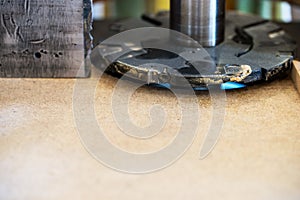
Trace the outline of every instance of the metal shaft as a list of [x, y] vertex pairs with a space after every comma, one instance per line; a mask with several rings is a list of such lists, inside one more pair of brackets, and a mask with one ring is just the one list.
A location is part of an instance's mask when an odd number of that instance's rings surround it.
[[178, 31], [188, 35], [197, 41], [203, 46], [208, 47], [212, 47], [217, 45], [224, 40], [225, 20], [225, 0], [171, 0], [171, 4], [170, 25], [171, 29]]

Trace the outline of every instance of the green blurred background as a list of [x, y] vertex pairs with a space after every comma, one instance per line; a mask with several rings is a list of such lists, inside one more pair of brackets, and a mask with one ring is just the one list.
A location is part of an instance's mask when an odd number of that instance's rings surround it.
[[[281, 22], [285, 22], [300, 21], [300, 0], [289, 0], [285, 1], [275, 0], [226, 0], [227, 8], [229, 10], [237, 10], [248, 13], [253, 13], [261, 16], [266, 19], [270, 19]], [[134, 17], [138, 17], [145, 13], [154, 13], [165, 10], [169, 10], [169, 0], [94, 0], [94, 18], [97, 19], [115, 18]]]

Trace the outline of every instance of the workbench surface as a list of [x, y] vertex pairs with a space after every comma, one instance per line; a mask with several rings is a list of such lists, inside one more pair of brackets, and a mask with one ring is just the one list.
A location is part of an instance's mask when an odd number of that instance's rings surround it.
[[[118, 172], [104, 166], [92, 157], [85, 149], [80, 140], [73, 117], [72, 105], [73, 91], [75, 80], [71, 79], [0, 79], [0, 199], [26, 199], [30, 200], [51, 199], [104, 199], [115, 200], [126, 199], [130, 200], [141, 199], [170, 199], [175, 200], [190, 199], [206, 199], [281, 200], [300, 200], [300, 98], [290, 78], [289, 78], [240, 90], [227, 92], [226, 114], [220, 139], [211, 154], [203, 160], [198, 159], [200, 148], [210, 124], [212, 107], [209, 95], [205, 92], [200, 92], [198, 96], [201, 109], [201, 121], [198, 134], [193, 144], [183, 157], [168, 168], [153, 173], [142, 175], [131, 175]], [[114, 144], [129, 151], [138, 152], [146, 152], [153, 151], [167, 144], [175, 135], [180, 125], [180, 111], [176, 102], [176, 98], [167, 90], [144, 87], [139, 89], [131, 99], [130, 112], [142, 126], [148, 123], [147, 115], [149, 106], [158, 103], [164, 105], [169, 117], [165, 127], [157, 137], [147, 140], [140, 141], [124, 136], [113, 121], [109, 98], [118, 79], [105, 75], [99, 83], [95, 97], [97, 117], [108, 137]]]

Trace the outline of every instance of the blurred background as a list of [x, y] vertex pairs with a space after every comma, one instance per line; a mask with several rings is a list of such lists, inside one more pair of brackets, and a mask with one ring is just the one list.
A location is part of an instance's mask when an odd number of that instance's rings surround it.
[[[291, 22], [300, 22], [300, 0], [287, 0], [283, 1], [277, 0], [226, 0], [227, 8], [229, 10], [236, 10], [247, 13], [251, 13], [259, 15], [266, 19], [270, 19], [275, 21], [288, 23]], [[155, 13], [159, 11], [165, 11], [169, 10], [169, 0], [94, 0], [94, 19], [99, 20], [104, 19], [132, 17], [138, 17], [145, 13]]]

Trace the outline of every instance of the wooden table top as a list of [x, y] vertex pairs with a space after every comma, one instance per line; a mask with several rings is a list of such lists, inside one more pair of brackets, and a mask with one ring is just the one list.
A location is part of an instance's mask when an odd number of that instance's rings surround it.
[[[205, 135], [210, 125], [212, 106], [209, 95], [204, 92], [197, 95], [201, 112], [201, 118], [198, 134], [190, 149], [179, 160], [169, 167], [154, 173], [139, 175], [124, 174], [106, 167], [94, 159], [84, 148], [77, 133], [72, 110], [74, 79], [0, 79], [0, 199], [79, 199], [171, 199], [175, 200], [190, 199], [241, 199], [248, 200], [284, 199], [295, 200], [300, 198], [300, 97], [290, 77], [270, 83], [254, 86], [241, 90], [227, 92], [226, 113], [220, 139], [211, 154], [203, 160], [199, 160], [199, 151]], [[118, 79], [105, 75], [99, 83], [95, 95], [95, 108], [97, 118], [110, 141], [121, 148], [133, 152], [151, 152], [169, 143], [180, 127], [180, 111], [175, 97], [167, 90], [144, 87], [139, 89], [130, 100], [130, 115], [141, 125], [147, 125], [149, 121], [148, 114], [150, 105], [162, 104], [168, 114], [168, 120], [159, 135], [148, 140], [137, 140], [124, 136], [115, 123], [111, 112], [110, 99]]]

